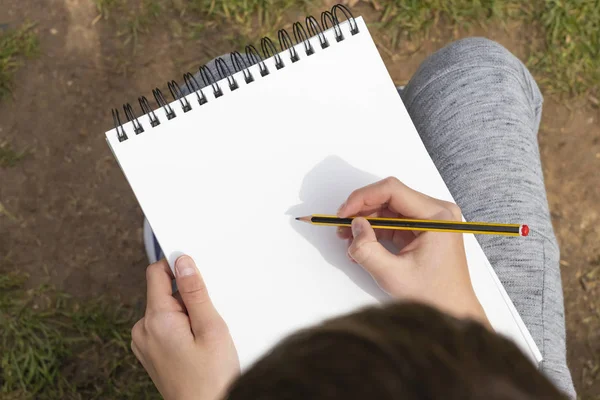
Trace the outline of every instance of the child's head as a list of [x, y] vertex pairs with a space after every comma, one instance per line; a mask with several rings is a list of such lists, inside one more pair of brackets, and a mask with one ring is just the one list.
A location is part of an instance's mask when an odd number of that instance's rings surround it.
[[416, 304], [405, 303], [391, 305], [381, 308], [369, 308], [357, 313], [330, 320], [316, 327], [302, 331], [286, 339], [253, 366], [232, 385], [228, 400], [250, 400], [275, 399], [279, 400], [362, 399], [393, 400], [442, 399], [449, 400], [490, 399], [563, 399], [561, 394], [525, 357], [512, 342], [489, 331], [477, 323], [455, 319], [427, 306]]

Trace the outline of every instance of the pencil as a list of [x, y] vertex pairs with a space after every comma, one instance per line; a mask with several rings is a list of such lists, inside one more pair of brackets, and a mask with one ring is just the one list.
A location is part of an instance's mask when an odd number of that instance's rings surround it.
[[[480, 222], [461, 222], [455, 221], [433, 220], [404, 219], [394, 218], [377, 218], [365, 217], [374, 229], [408, 230], [413, 231], [432, 231], [462, 233], [485, 234], [511, 236], [528, 236], [530, 228], [526, 225], [514, 224], [504, 224]], [[315, 225], [333, 226], [351, 226], [352, 221], [355, 217], [342, 218], [332, 215], [315, 215], [299, 217], [295, 219]]]

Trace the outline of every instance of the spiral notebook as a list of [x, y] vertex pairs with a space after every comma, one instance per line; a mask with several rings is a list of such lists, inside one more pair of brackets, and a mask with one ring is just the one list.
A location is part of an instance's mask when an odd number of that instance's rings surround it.
[[[244, 369], [287, 334], [331, 317], [390, 300], [365, 272], [346, 258], [347, 244], [336, 238], [335, 228], [313, 226], [295, 221], [293, 217], [315, 213], [333, 213], [353, 189], [393, 175], [414, 189], [440, 199], [454, 201], [412, 123], [362, 18], [349, 16], [345, 8], [335, 6], [332, 12], [325, 12], [320, 25], [315, 18], [307, 17], [306, 26], [294, 24], [295, 45], [284, 30], [279, 35], [282, 51], [276, 52], [271, 39], [262, 39], [263, 58], [250, 46], [244, 55], [232, 53], [233, 74], [228, 76], [225, 60], [217, 61], [217, 76], [203, 66], [199, 79], [188, 73], [183, 80], [193, 93], [183, 96], [176, 81], [169, 84], [174, 100], [168, 103], [158, 88], [154, 93], [159, 106], [153, 111], [145, 98], [140, 99], [142, 115], [136, 117], [131, 105], [124, 105], [127, 123], [115, 115], [116, 128], [106, 132], [107, 141], [154, 231], [171, 267], [178, 256], [186, 253], [197, 261], [214, 303], [229, 326]], [[474, 236], [467, 233], [464, 240], [474, 289], [496, 331], [510, 337], [535, 363], [541, 360], [540, 352]], [[208, 85], [199, 91], [198, 80], [205, 80]], [[343, 13], [350, 19], [339, 20]]]

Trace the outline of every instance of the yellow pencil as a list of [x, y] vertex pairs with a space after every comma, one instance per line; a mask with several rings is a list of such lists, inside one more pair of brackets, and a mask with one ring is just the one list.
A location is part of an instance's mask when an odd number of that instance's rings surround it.
[[[365, 217], [374, 229], [408, 230], [413, 231], [430, 231], [462, 233], [485, 234], [512, 236], [528, 236], [530, 228], [526, 225], [514, 224], [483, 223], [485, 222], [464, 222], [437, 220], [402, 219], [398, 218], [377, 218]], [[332, 215], [321, 215], [315, 214], [310, 216], [298, 217], [295, 219], [315, 225], [333, 226], [351, 226], [352, 221], [355, 217], [342, 218]]]

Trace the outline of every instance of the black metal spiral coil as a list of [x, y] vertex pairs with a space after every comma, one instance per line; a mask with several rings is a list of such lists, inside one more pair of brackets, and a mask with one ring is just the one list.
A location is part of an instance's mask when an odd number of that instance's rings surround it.
[[164, 109], [168, 120], [170, 120], [176, 117], [176, 115], [174, 111], [170, 105], [166, 100], [162, 92], [159, 88], [156, 88], [152, 90], [153, 95], [158, 105]]
[[230, 53], [230, 57], [231, 63], [234, 66], [235, 72], [243, 71], [245, 81], [247, 84], [253, 82], [254, 78], [251, 72], [248, 70], [249, 66], [244, 60], [242, 56], [239, 52], [235, 51]]
[[[289, 33], [284, 29], [278, 30], [278, 40], [282, 52], [288, 51], [291, 63], [295, 63], [302, 58], [294, 46], [303, 44], [305, 56], [309, 56], [315, 53], [315, 49], [310, 41], [310, 37], [317, 37], [321, 48], [326, 49], [330, 45], [323, 31], [333, 27], [335, 40], [341, 43], [345, 38], [340, 23], [341, 13], [348, 22], [351, 36], [360, 32], [355, 19], [349, 9], [345, 5], [337, 4], [332, 7], [331, 11], [324, 11], [321, 15], [321, 24], [312, 15], [305, 18], [306, 29], [300, 22], [293, 23], [294, 44]], [[239, 72], [243, 73], [244, 81], [248, 84], [256, 80], [249, 68], [257, 64], [262, 78], [271, 74], [264, 60], [273, 57], [277, 70], [287, 67], [273, 42], [269, 37], [263, 37], [261, 41], [262, 56], [252, 44], [245, 47], [245, 60], [243, 55], [236, 51], [230, 53], [230, 61], [235, 71], [231, 71], [226, 62], [220, 57], [215, 59], [215, 67], [220, 80], [226, 80], [231, 92], [238, 89], [239, 85], [233, 74]], [[222, 96], [223, 92], [217, 80], [212, 72], [205, 64], [199, 67], [199, 75], [206, 87], [211, 87], [215, 98]], [[208, 102], [207, 98], [194, 75], [188, 72], [183, 75], [184, 82], [189, 93], [195, 93], [200, 106]], [[174, 101], [179, 101], [182, 110], [185, 114], [193, 108], [176, 81], [172, 80], [167, 85]], [[147, 117], [151, 127], [159, 126], [161, 122], [152, 109], [148, 100], [145, 96], [140, 96], [138, 100], [142, 113], [142, 117]], [[168, 120], [175, 118], [177, 115], [159, 88], [154, 88], [152, 92], [158, 106], [162, 107]], [[132, 122], [135, 135], [144, 133], [144, 128], [139, 120], [130, 104], [126, 103], [122, 106], [128, 122]], [[119, 141], [127, 141], [128, 137], [123, 127], [118, 109], [112, 109], [113, 120]]]
[[123, 105], [124, 112], [129, 122], [130, 121], [131, 121], [134, 128], [134, 132], [137, 134], [144, 132], [144, 128], [141, 125], [137, 117], [136, 116], [132, 106], [128, 103], [127, 103]]
[[178, 84], [173, 80], [170, 82], [168, 82], [168, 87], [171, 94], [173, 98], [179, 100], [180, 103], [183, 111], [187, 112], [191, 110], [191, 106], [188, 101], [183, 94]]
[[252, 65], [258, 64], [259, 66], [261, 76], [264, 77], [270, 73], [258, 51], [253, 45], [247, 45], [245, 49], [246, 54], [248, 62]]
[[223, 79], [227, 79], [230, 90], [233, 91], [239, 87], [236, 80], [232, 75], [230, 70], [226, 63], [223, 59], [219, 57], [215, 61], [215, 65], [220, 78]]
[[294, 37], [297, 43], [303, 42], [305, 48], [305, 52], [307, 56], [314, 54], [314, 49], [308, 38], [306, 31], [303, 25], [296, 21], [293, 25], [293, 29]]
[[148, 115], [151, 126], [154, 127], [159, 126], [160, 122], [155, 113], [150, 106], [149, 102], [145, 96], [142, 96], [138, 98], [138, 100], [143, 114]]
[[206, 97], [200, 86], [195, 78], [191, 73], [188, 72], [184, 74], [184, 81], [190, 93], [196, 93], [199, 105], [204, 105], [207, 101]]

